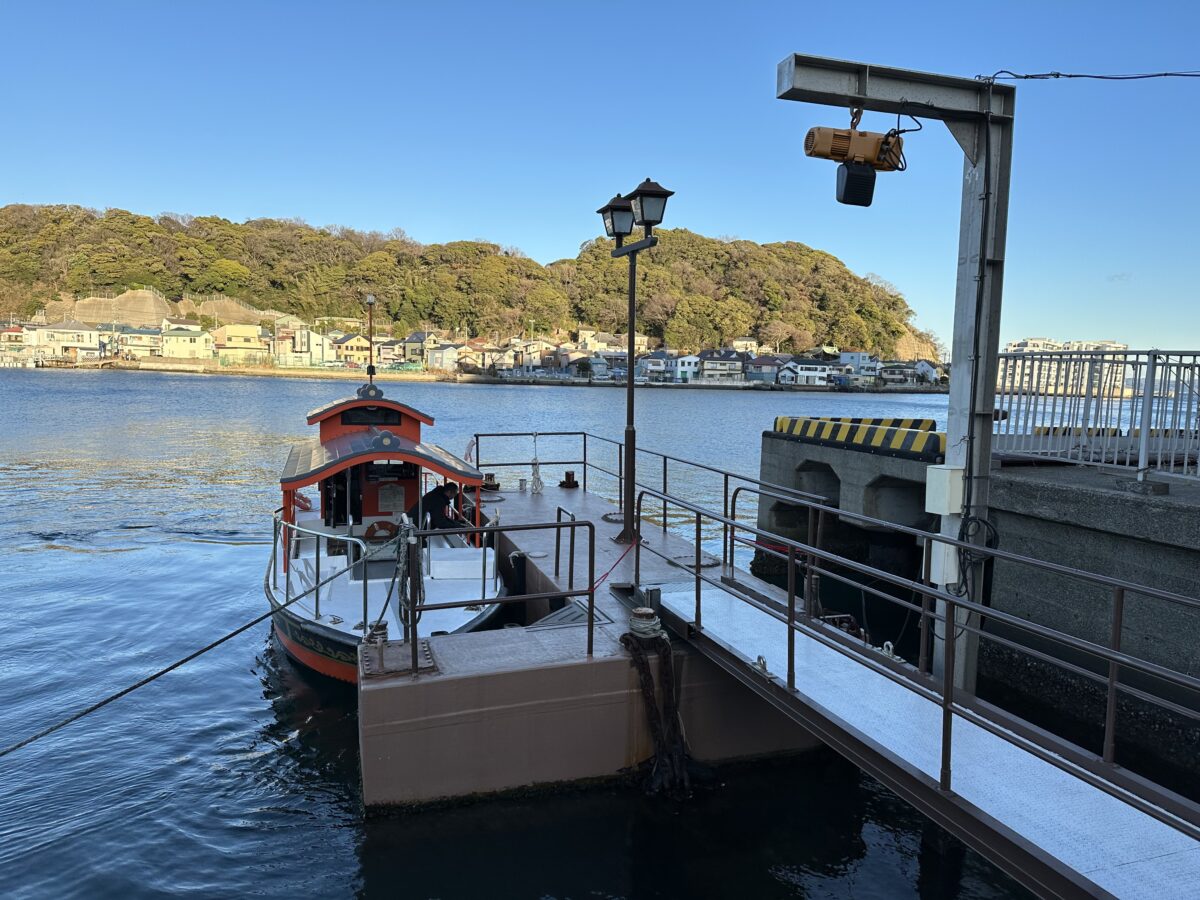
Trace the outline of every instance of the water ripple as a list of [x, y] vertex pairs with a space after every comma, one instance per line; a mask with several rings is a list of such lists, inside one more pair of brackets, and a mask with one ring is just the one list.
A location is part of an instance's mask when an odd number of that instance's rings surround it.
[[[916, 896], [923, 820], [851, 767], [825, 756], [725, 773], [688, 806], [665, 804], [624, 788], [501, 800], [413, 814], [366, 816], [360, 803], [355, 691], [297, 670], [272, 644], [265, 623], [109, 707], [0, 761], [0, 882], [9, 898], [51, 898], [411, 896], [432, 897]], [[22, 433], [0, 431], [0, 563], [7, 614], [0, 645], [0, 744], [15, 741], [181, 657], [263, 611], [261, 580], [280, 465], [291, 443], [306, 435], [303, 413], [348, 389], [317, 381], [0, 370], [7, 420], [22, 422]], [[439, 417], [431, 437], [458, 452], [474, 431], [509, 431], [514, 423], [565, 423], [616, 437], [622, 419], [620, 391], [472, 387], [429, 384], [387, 389]], [[822, 413], [823, 397], [652, 391], [639, 403], [643, 444], [668, 447], [698, 422], [724, 422], [688, 454], [755, 474], [758, 448], [746, 440], [779, 414]], [[969, 853], [960, 897], [990, 897], [1011, 894], [1011, 884]], [[834, 399], [842, 414], [892, 415], [903, 401], [848, 394]], [[944, 417], [944, 397], [908, 402], [908, 414]], [[680, 473], [678, 483], [719, 496], [720, 485]], [[530, 454], [519, 442], [487, 453]], [[578, 451], [543, 440], [542, 454]], [[63, 422], [71, 423], [70, 447], [63, 440]]]

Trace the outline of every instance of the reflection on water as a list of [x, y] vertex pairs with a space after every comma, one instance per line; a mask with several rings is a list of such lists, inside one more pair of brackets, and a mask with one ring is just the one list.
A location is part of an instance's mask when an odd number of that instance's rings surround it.
[[[541, 897], [819, 897], [1011, 896], [1013, 885], [971, 853], [963, 858], [961, 883], [955, 875], [955, 855], [928, 839], [926, 824], [887, 792], [830, 754], [720, 772], [688, 803], [672, 805], [621, 786], [557, 793], [385, 816], [365, 816], [360, 805], [354, 691], [300, 671], [274, 649], [264, 624], [77, 724], [0, 761], [0, 880], [8, 897], [264, 896]], [[304, 412], [350, 390], [329, 382], [8, 370], [0, 373], [5, 429], [0, 432], [0, 567], [5, 625], [0, 635], [0, 744], [10, 743], [196, 649], [264, 610], [261, 588], [271, 510], [278, 504], [277, 473], [291, 442], [305, 436]], [[757, 435], [779, 413], [944, 416], [944, 398], [835, 397], [648, 391], [638, 398], [641, 443], [751, 474], [757, 472]], [[619, 435], [623, 397], [619, 390], [422, 385], [386, 386], [387, 392], [437, 417], [431, 438], [460, 453], [473, 432], [568, 427]], [[698, 492], [719, 492], [720, 486], [681, 472], [679, 484]], [[527, 459], [531, 448], [517, 444], [510, 451]], [[542, 440], [542, 458], [559, 451]]]

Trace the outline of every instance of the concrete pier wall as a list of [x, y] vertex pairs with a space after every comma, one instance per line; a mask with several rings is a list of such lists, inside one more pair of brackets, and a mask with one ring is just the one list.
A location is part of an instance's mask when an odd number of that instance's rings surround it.
[[[594, 656], [587, 658], [587, 599], [512, 606], [508, 627], [462, 634], [421, 636], [419, 675], [412, 677], [410, 647], [398, 641], [360, 651], [359, 726], [364, 801], [369, 805], [414, 804], [555, 783], [618, 776], [650, 758], [654, 751], [636, 668], [619, 638], [629, 630], [629, 597], [612, 586], [633, 582], [634, 555], [610, 539], [620, 528], [602, 519], [616, 508], [599, 495], [549, 485], [540, 494], [507, 490], [484, 497], [485, 512], [509, 525], [554, 522], [559, 507], [596, 526], [595, 577], [610, 573], [595, 595]], [[690, 753], [698, 760], [714, 762], [789, 753], [816, 747], [818, 741], [774, 707], [679, 640], [674, 655], [680, 712]], [[510, 584], [518, 583], [512, 565], [522, 565], [525, 590], [540, 593], [567, 589], [570, 569], [570, 535], [561, 535], [559, 575], [554, 575], [555, 531], [507, 531], [500, 539], [501, 568]], [[652, 529], [643, 533], [642, 584], [677, 583], [685, 573], [670, 560], [692, 558], [693, 546], [674, 534]], [[575, 543], [574, 585], [588, 585], [589, 532], [581, 527]], [[650, 659], [658, 683], [656, 656]]]
[[[1076, 466], [1054, 467], [1007, 467], [993, 472], [989, 514], [1005, 550], [1194, 597], [1200, 594], [1200, 486], [1177, 481], [1166, 496], [1138, 494], [1121, 489], [1114, 474]], [[992, 594], [994, 607], [1030, 620], [1048, 624], [1087, 640], [1107, 646], [1112, 630], [1113, 591], [1003, 562], [996, 564]], [[1121, 644], [1125, 652], [1188, 674], [1200, 674], [1200, 612], [1127, 594]]]
[[[486, 670], [464, 675], [404, 675], [364, 679], [360, 688], [360, 735], [364, 798], [366, 805], [414, 804], [525, 787], [615, 776], [632, 769], [654, 754], [637, 674], [626, 654], [506, 671]], [[817, 746], [816, 739], [689, 647], [677, 645], [675, 659], [681, 714], [690, 750], [695, 759], [714, 762], [804, 750]], [[517, 644], [526, 638], [520, 630], [437, 637], [431, 640], [433, 655], [471, 653], [470, 644], [488, 644], [487, 655], [495, 655], [498, 644]], [[657, 659], [651, 663], [657, 680]]]
[[[760, 480], [828, 497], [829, 504], [844, 510], [914, 527], [926, 527], [936, 523], [936, 518], [925, 512], [925, 484], [927, 463], [918, 460], [803, 442], [780, 432], [768, 431], [762, 437]], [[759, 507], [759, 526], [785, 536], [802, 537], [806, 530], [804, 521], [795, 521], [795, 507], [764, 497]]]

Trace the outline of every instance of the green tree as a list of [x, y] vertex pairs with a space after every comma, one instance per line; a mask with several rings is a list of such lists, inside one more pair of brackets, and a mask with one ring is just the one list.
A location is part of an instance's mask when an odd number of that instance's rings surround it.
[[204, 292], [223, 293], [236, 296], [244, 291], [252, 282], [253, 276], [250, 270], [244, 265], [233, 260], [222, 258], [214, 261], [206, 269], [199, 283], [199, 291]]
[[[182, 292], [223, 293], [256, 306], [294, 313], [310, 320], [319, 316], [361, 317], [363, 295], [373, 292], [380, 302], [377, 312], [405, 334], [426, 326], [465, 330], [470, 334], [549, 333], [582, 324], [616, 332], [625, 329], [628, 261], [611, 258], [612, 241], [603, 238], [585, 242], [574, 257], [542, 266], [515, 250], [484, 241], [459, 241], [421, 246], [398, 229], [382, 234], [339, 227], [315, 228], [295, 219], [257, 219], [238, 224], [219, 217], [166, 213], [153, 218], [118, 209], [101, 212], [71, 205], [41, 206], [14, 204], [0, 208], [0, 315], [54, 301], [59, 292], [119, 291], [134, 285], [149, 285], [176, 299]], [[890, 355], [899, 344], [919, 356], [939, 358], [934, 338], [911, 327], [911, 311], [898, 289], [877, 276], [857, 277], [831, 255], [797, 242], [766, 243], [708, 238], [682, 229], [659, 229], [659, 245], [638, 257], [638, 330], [686, 350], [715, 345], [746, 333], [799, 350], [823, 341]]]

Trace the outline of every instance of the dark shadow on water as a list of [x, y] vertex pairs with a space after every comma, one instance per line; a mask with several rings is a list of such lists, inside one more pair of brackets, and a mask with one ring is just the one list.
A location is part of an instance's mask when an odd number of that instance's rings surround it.
[[356, 690], [354, 686], [313, 672], [293, 662], [272, 635], [257, 662], [264, 699], [270, 703], [273, 716], [261, 729], [260, 740], [277, 748], [259, 778], [288, 782], [293, 792], [302, 794], [311, 788], [326, 801], [332, 799], [340, 810], [357, 818], [361, 815], [360, 773], [358, 747]]
[[[323, 804], [357, 834], [359, 872], [357, 896], [364, 898], [784, 898], [807, 897], [908, 898], [992, 898], [1028, 896], [1006, 876], [831, 751], [820, 750], [789, 758], [719, 767], [688, 801], [676, 802], [646, 795], [632, 782], [545, 789], [424, 808], [365, 813], [360, 800], [355, 687], [316, 674], [292, 662], [272, 638], [259, 660], [259, 676], [274, 715], [260, 735], [279, 749], [258, 778], [292, 782], [294, 802], [311, 811], [314, 803]], [[464, 754], [486, 752], [486, 748], [463, 748]]]
[[670, 802], [625, 785], [494, 799], [461, 806], [370, 816], [364, 824], [360, 897], [623, 898], [772, 898], [822, 896], [945, 898], [1025, 896], [1015, 884], [948, 835], [932, 826], [832, 752], [818, 751], [795, 758], [723, 768], [715, 781], [684, 802]]

